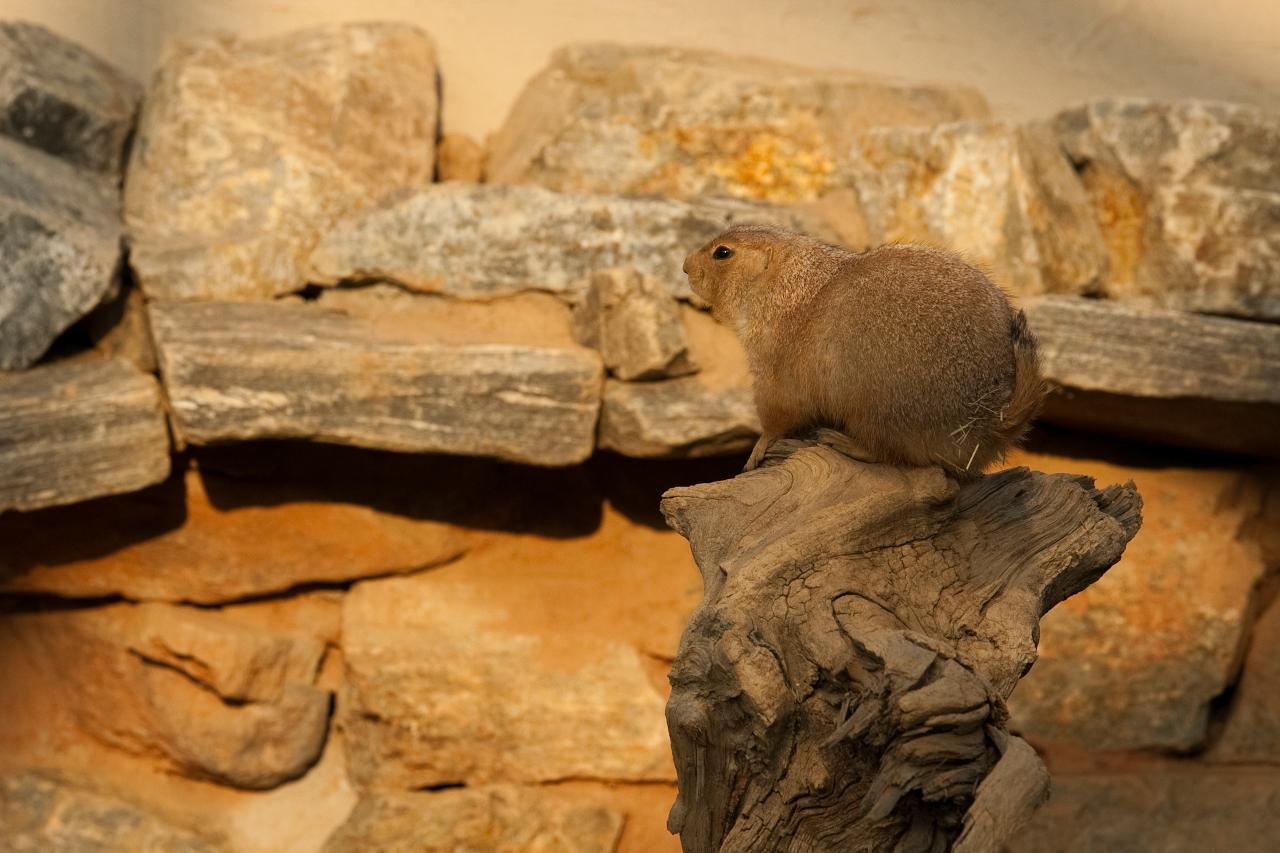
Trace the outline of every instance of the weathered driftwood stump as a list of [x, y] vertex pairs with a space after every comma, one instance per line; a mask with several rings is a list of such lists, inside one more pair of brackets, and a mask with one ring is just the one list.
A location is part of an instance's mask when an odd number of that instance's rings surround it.
[[668, 491], [661, 506], [669, 523], [689, 540], [704, 580], [704, 599], [691, 617], [673, 666], [667, 715], [680, 788], [667, 825], [681, 836], [684, 851], [996, 851], [1048, 795], [1048, 773], [1029, 745], [1007, 731], [1005, 700], [1036, 658], [1039, 619], [1053, 606], [1092, 583], [1117, 561], [1140, 525], [1141, 500], [1132, 484], [1096, 489], [1089, 478], [1010, 469], [960, 487], [937, 469], [900, 469], [856, 461], [838, 451], [839, 435], [821, 431], [814, 441], [789, 440], [775, 444], [765, 467], [729, 480]]

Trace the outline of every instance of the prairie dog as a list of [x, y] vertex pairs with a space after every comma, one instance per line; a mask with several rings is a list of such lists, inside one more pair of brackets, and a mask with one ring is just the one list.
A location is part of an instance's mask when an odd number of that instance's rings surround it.
[[1014, 310], [1004, 293], [986, 275], [950, 251], [914, 245], [885, 245], [858, 254], [767, 226], [734, 226], [688, 256], [683, 268], [695, 293], [711, 304], [713, 316], [735, 330], [747, 354], [763, 431], [745, 470], [758, 466], [771, 443], [795, 431], [818, 425], [834, 428], [848, 435], [867, 460], [907, 466], [939, 465], [961, 480], [976, 477], [1024, 435], [1045, 394], [1034, 343], [1022, 312]]

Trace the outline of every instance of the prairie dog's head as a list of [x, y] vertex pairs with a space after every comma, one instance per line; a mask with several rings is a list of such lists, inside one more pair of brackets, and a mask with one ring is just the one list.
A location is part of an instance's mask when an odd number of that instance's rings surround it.
[[751, 297], [766, 287], [776, 274], [776, 265], [781, 261], [783, 250], [793, 235], [767, 226], [741, 225], [732, 227], [687, 256], [683, 266], [693, 291], [711, 306], [713, 314], [723, 322], [742, 319], [743, 312], [748, 309]]

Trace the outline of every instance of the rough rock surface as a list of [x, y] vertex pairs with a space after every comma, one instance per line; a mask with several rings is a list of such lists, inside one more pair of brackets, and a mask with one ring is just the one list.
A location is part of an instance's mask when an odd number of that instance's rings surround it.
[[1244, 105], [1191, 100], [1168, 102], [1131, 98], [1107, 98], [1061, 113], [1053, 122], [1061, 143], [1080, 171], [1105, 238], [1110, 262], [1104, 291], [1110, 297], [1174, 308], [1274, 320], [1280, 319], [1280, 218], [1280, 170], [1274, 153], [1280, 144], [1280, 115]]
[[7, 851], [50, 851], [54, 853], [78, 853], [92, 851], [153, 851], [157, 853], [215, 853], [220, 847], [192, 833], [174, 826], [124, 801], [78, 789], [34, 772], [18, 771], [0, 774], [0, 849]]
[[916, 242], [953, 248], [988, 270], [999, 284], [1019, 294], [1092, 292], [1105, 274], [1106, 254], [1099, 228], [1090, 214], [1089, 197], [1047, 128], [986, 123], [955, 123], [932, 127], [888, 127], [869, 130], [853, 140], [847, 160], [834, 177], [855, 191], [872, 245], [890, 242]]
[[[243, 482], [208, 471], [190, 470], [161, 489], [96, 504], [91, 511], [72, 506], [31, 516], [8, 516], [0, 519], [0, 540], [8, 543], [0, 553], [0, 591], [89, 599], [120, 596], [128, 599], [213, 604], [280, 592], [314, 583], [331, 583], [408, 571], [440, 564], [457, 556], [465, 548], [459, 532], [448, 524], [426, 518], [416, 518], [311, 493], [288, 483]], [[287, 536], [290, 544], [282, 547], [281, 536]]]
[[760, 431], [745, 355], [733, 332], [702, 313], [686, 306], [682, 311], [682, 321], [691, 356], [700, 369], [697, 375], [653, 382], [606, 381], [599, 430], [599, 447], [633, 457], [648, 458], [658, 457], [673, 458], [725, 455], [749, 451]]
[[1106, 431], [1159, 442], [1280, 458], [1280, 326], [1150, 308], [1121, 305], [1106, 301], [1046, 297], [1025, 303], [1029, 324], [1037, 338], [1043, 372], [1056, 390], [1049, 400], [1042, 418], [1075, 429]]
[[1051, 797], [1008, 848], [1011, 853], [1113, 853], [1117, 851], [1158, 851], [1162, 853], [1196, 853], [1213, 850], [1247, 853], [1271, 853], [1280, 834], [1280, 772], [1272, 768], [1246, 771], [1220, 772], [1182, 768], [1088, 776], [1055, 775]]
[[178, 299], [267, 297], [301, 288], [306, 282], [305, 260], [319, 235], [337, 218], [369, 206], [393, 189], [429, 185], [434, 172], [437, 113], [435, 50], [429, 36], [405, 24], [376, 23], [325, 26], [255, 41], [209, 36], [178, 40], [167, 49], [142, 112], [125, 188], [125, 215], [132, 246], [131, 262], [148, 297]]
[[587, 459], [593, 448], [602, 372], [598, 355], [579, 347], [551, 348], [498, 343], [457, 345], [423, 342], [423, 336], [383, 332], [365, 321], [305, 305], [236, 303], [172, 303], [153, 306], [152, 316], [162, 369], [177, 426], [186, 440], [196, 444], [260, 438], [302, 438], [392, 450], [490, 456], [543, 465], [568, 465]]
[[1210, 760], [1219, 762], [1280, 764], [1280, 609], [1274, 601], [1269, 609], [1260, 617], [1253, 629], [1242, 675], [1235, 691], [1224, 729], [1208, 754]]
[[21, 369], [34, 363], [61, 332], [89, 311], [105, 296], [115, 279], [119, 259], [121, 226], [117, 191], [105, 177], [78, 168], [33, 148], [0, 136], [0, 254], [4, 267], [4, 279], [0, 287], [0, 370]]
[[139, 84], [87, 50], [33, 23], [0, 21], [0, 116], [0, 133], [79, 166], [108, 175], [114, 182], [120, 178], [128, 135], [132, 128], [141, 92]]
[[20, 373], [0, 374], [0, 509], [29, 510], [137, 490], [164, 480], [170, 470], [169, 440], [157, 381], [120, 360], [94, 360], [44, 366]]
[[291, 637], [238, 624], [221, 615], [161, 604], [119, 605], [14, 616], [17, 633], [39, 651], [45, 666], [56, 667], [63, 675], [61, 700], [91, 737], [130, 754], [159, 757], [180, 774], [249, 789], [267, 789], [302, 775], [318, 759], [328, 732], [331, 693], [314, 685], [318, 641], [309, 637]]
[[[352, 589], [344, 605], [343, 650], [348, 671], [340, 717], [350, 774], [358, 786], [405, 790], [461, 783], [469, 785], [497, 781], [544, 782], [577, 778], [642, 781], [673, 779], [660, 695], [649, 683], [636, 650], [619, 643], [597, 640], [574, 650], [551, 644], [548, 638], [504, 628], [510, 615], [465, 580], [428, 573], [414, 577], [363, 582]], [[557, 643], [568, 645], [575, 632], [567, 625]]]
[[535, 187], [509, 187], [455, 183], [392, 197], [376, 208], [338, 223], [322, 240], [311, 257], [311, 280], [329, 283], [346, 280], [389, 280], [410, 289], [462, 297], [486, 298], [528, 290], [543, 290], [579, 300], [591, 273], [613, 267], [630, 267], [660, 280], [682, 299], [693, 297], [681, 268], [686, 255], [734, 222], [763, 222], [796, 231], [806, 230], [806, 220], [787, 210], [729, 200], [686, 202], [664, 199], [561, 193]]
[[1109, 482], [1133, 478], [1144, 499], [1144, 525], [1119, 562], [1101, 580], [1043, 617], [1038, 662], [1009, 699], [1014, 729], [1037, 745], [1057, 743], [1090, 750], [1159, 749], [1190, 750], [1205, 742], [1211, 702], [1231, 684], [1245, 637], [1255, 586], [1268, 570], [1259, 546], [1240, 534], [1261, 512], [1260, 494], [1250, 477], [1233, 470], [1169, 467], [1122, 467], [1083, 458], [1017, 453], [1009, 462], [1046, 471], [1081, 473]]
[[445, 133], [440, 140], [437, 151], [436, 177], [439, 182], [451, 181], [478, 182], [483, 179], [484, 155], [483, 148], [469, 135], [458, 133]]
[[494, 183], [531, 183], [566, 191], [658, 193], [673, 196], [727, 195], [787, 202], [816, 198], [827, 188], [851, 139], [859, 130], [880, 125], [925, 125], [987, 116], [987, 104], [976, 91], [963, 87], [904, 83], [840, 72], [820, 71], [752, 58], [701, 51], [607, 44], [576, 44], [555, 52], [549, 65], [527, 85], [501, 129], [490, 140], [485, 179]]
[[575, 307], [573, 319], [575, 338], [583, 345], [600, 351], [605, 367], [611, 375], [623, 380], [649, 380], [674, 377], [695, 372], [697, 367], [690, 359], [681, 319], [680, 306], [663, 283], [635, 270], [620, 268], [596, 272], [590, 278], [584, 301]]
[[623, 826], [623, 815], [603, 806], [561, 794], [552, 789], [495, 785], [427, 793], [371, 793], [362, 798], [346, 822], [331, 836], [324, 848], [325, 853], [362, 853], [373, 850], [389, 853], [451, 853], [474, 850], [489, 853], [524, 853], [535, 850], [562, 853], [614, 853]]

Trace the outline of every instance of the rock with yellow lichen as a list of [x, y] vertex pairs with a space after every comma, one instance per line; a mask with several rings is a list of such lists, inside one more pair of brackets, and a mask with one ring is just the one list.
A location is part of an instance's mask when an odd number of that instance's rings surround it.
[[486, 178], [493, 183], [534, 183], [558, 190], [655, 193], [679, 197], [722, 195], [779, 202], [807, 201], [821, 197], [830, 184], [849, 141], [863, 128], [886, 125], [925, 125], [987, 116], [989, 108], [981, 95], [968, 87], [907, 83], [837, 71], [821, 71], [752, 58], [670, 48], [585, 44], [566, 47], [527, 85], [503, 127], [489, 140]]
[[1166, 307], [1268, 320], [1280, 320], [1280, 159], [1280, 114], [1245, 105], [1191, 100], [1168, 102], [1131, 98], [1108, 98], [1060, 113], [1053, 122], [1058, 138], [1080, 172], [1105, 239], [1110, 266], [1104, 289], [1107, 296]]

